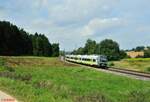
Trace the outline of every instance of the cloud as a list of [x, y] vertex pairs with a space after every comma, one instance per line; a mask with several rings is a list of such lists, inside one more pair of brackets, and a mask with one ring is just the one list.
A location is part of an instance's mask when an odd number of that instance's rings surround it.
[[77, 0], [79, 1], [73, 0], [63, 0], [65, 1], [61, 4], [59, 4], [55, 6], [50, 7], [49, 10], [49, 14], [51, 19], [55, 20], [55, 22], [61, 25], [63, 25], [63, 26], [77, 23], [78, 24], [87, 23], [87, 21], [88, 21], [92, 18], [96, 16], [98, 17], [100, 16], [104, 16], [108, 9], [109, 11], [113, 5], [114, 6], [118, 0], [110, 0], [112, 1], [108, 0]]
[[99, 33], [105, 30], [109, 30], [115, 27], [123, 26], [125, 23], [124, 21], [119, 18], [106, 18], [102, 19], [98, 18], [95, 18], [93, 19], [85, 26], [81, 32], [81, 35], [86, 36], [90, 36], [96, 34], [98, 31]]

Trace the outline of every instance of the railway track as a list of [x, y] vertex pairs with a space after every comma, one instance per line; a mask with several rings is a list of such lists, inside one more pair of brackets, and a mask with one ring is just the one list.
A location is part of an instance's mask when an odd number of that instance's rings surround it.
[[145, 78], [149, 78], [150, 80], [150, 73], [142, 72], [136, 71], [125, 69], [118, 68], [110, 67], [109, 66], [108, 70], [111, 71], [122, 73], [123, 73], [136, 76]]
[[[99, 70], [110, 73], [117, 73], [115, 74], [119, 73], [117, 74], [122, 74], [129, 77], [131, 76], [136, 78], [137, 79], [146, 80], [150, 80], [150, 73], [142, 72], [131, 70], [118, 68], [112, 67], [108, 67], [108, 69], [102, 69], [94, 66], [90, 66], [88, 67], [95, 68], [98, 70]], [[80, 64], [72, 62], [68, 62], [67, 60], [68, 63], [72, 63], [77, 65], [86, 66], [88, 65], [86, 65]]]

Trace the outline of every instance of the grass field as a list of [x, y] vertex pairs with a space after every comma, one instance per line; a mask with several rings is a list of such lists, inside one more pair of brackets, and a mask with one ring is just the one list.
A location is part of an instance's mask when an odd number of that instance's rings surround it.
[[150, 58], [133, 58], [129, 59], [125, 59], [120, 61], [114, 61], [113, 63], [115, 67], [122, 68], [132, 69], [133, 70], [145, 72], [150, 72]]
[[150, 81], [144, 81], [131, 79], [124, 77], [97, 71], [93, 69], [89, 69], [85, 67], [81, 67], [70, 64], [67, 64], [58, 60], [58, 58], [33, 57], [0, 57], [0, 89], [14, 96], [19, 100], [26, 102], [150, 102]]

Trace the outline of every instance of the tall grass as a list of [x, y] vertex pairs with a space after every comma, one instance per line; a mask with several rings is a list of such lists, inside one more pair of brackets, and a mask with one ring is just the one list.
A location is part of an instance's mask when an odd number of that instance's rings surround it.
[[149, 70], [150, 64], [149, 65], [150, 61], [150, 58], [129, 58], [131, 59], [126, 59], [119, 61], [115, 61], [113, 62], [115, 67], [124, 68], [125, 68], [138, 71], [146, 72], [150, 72]]

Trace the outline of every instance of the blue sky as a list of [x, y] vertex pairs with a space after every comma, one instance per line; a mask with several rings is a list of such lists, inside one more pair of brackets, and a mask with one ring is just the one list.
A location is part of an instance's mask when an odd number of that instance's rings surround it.
[[71, 50], [77, 47], [83, 46], [87, 39], [90, 38], [99, 42], [104, 39], [109, 38], [117, 41], [122, 49], [129, 49], [135, 47], [139, 45], [146, 45], [144, 46], [150, 45], [150, 0], [0, 0], [0, 20], [7, 20], [31, 33], [40, 32], [38, 33], [43, 33], [49, 38], [50, 42], [60, 43], [60, 49]]

